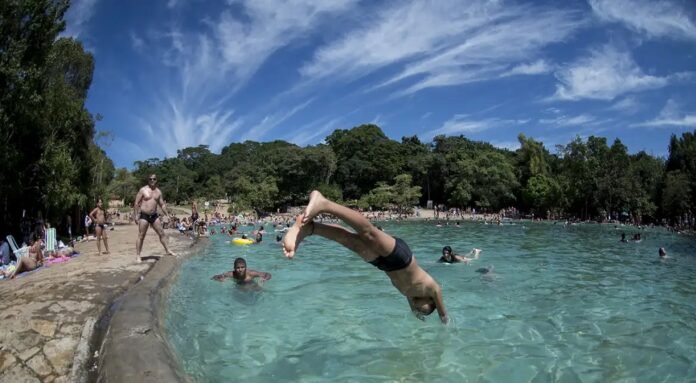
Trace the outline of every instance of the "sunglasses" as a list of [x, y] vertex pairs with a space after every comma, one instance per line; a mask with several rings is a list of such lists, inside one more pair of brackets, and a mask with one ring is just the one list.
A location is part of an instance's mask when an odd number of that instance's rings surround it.
[[149, 180], [153, 180], [155, 181], [158, 179], [156, 178], [149, 178]]

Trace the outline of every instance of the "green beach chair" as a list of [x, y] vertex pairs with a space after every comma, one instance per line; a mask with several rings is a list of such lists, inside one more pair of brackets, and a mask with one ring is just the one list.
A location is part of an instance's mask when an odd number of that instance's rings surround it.
[[50, 254], [50, 253], [54, 253], [56, 250], [56, 229], [54, 228], [49, 228], [48, 230], [47, 228], [45, 251]]

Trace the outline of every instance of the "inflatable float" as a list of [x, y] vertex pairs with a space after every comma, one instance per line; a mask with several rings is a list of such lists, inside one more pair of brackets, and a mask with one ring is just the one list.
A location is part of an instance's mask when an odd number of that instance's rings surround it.
[[236, 245], [247, 245], [252, 244], [256, 241], [250, 239], [238, 238], [233, 238], [231, 242]]

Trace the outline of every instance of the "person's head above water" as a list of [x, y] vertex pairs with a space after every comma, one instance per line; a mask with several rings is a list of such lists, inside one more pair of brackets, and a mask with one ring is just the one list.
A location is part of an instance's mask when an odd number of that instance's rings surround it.
[[418, 319], [425, 320], [424, 316], [428, 316], [429, 315], [436, 310], [436, 304], [434, 300], [430, 297], [420, 297], [418, 298], [413, 298], [412, 302], [413, 302], [412, 308], [414, 313]]
[[442, 250], [442, 258], [443, 258], [448, 261], [452, 260], [453, 256], [453, 251], [451, 247], [452, 246], [444, 246]]
[[662, 257], [666, 257], [667, 255], [665, 249], [662, 247], [660, 247], [658, 251], [659, 256]]
[[234, 277], [237, 278], [244, 277], [246, 274], [246, 262], [244, 258], [236, 258], [234, 262]]

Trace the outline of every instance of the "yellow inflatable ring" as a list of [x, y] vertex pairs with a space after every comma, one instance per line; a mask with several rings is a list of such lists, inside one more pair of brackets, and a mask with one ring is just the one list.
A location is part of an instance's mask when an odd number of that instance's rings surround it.
[[252, 244], [256, 241], [250, 239], [238, 238], [234, 238], [232, 241], [233, 244], [238, 245], [247, 245]]

